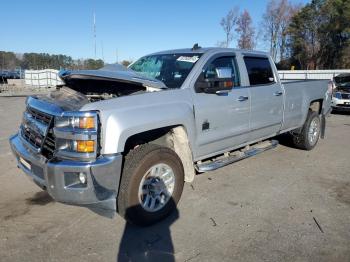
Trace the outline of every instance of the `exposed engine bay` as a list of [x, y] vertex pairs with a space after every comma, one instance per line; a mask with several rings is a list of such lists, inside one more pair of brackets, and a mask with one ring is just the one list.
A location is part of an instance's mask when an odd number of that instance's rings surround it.
[[335, 90], [333, 91], [337, 92], [346, 93], [350, 93], [350, 74], [348, 73], [343, 73], [345, 74], [341, 74], [334, 78], [334, 79], [336, 86]]
[[66, 71], [60, 72], [60, 76], [64, 83], [64, 86], [57, 86], [58, 91], [62, 89], [66, 93], [72, 93], [72, 91], [78, 92], [79, 94], [84, 95], [89, 102], [91, 102], [109, 99], [117, 97], [148, 92], [160, 91], [167, 88], [164, 83], [158, 80], [145, 77], [129, 69], [118, 67], [117, 70], [92, 70]]
[[59, 90], [63, 88], [66, 92], [68, 89], [73, 90], [81, 94], [85, 95], [90, 102], [105, 100], [117, 97], [129, 95], [139, 93], [148, 92], [147, 87], [145, 87], [141, 84], [137, 84], [125, 83], [117, 81], [109, 80], [104, 80], [81, 79], [77, 80], [71, 81], [66, 82], [66, 85], [56, 88]]

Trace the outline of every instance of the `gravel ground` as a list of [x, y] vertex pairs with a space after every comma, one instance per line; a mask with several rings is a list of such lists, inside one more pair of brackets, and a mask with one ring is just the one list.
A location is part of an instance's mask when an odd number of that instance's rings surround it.
[[315, 150], [307, 152], [280, 145], [274, 149], [216, 171], [197, 176], [194, 182], [186, 185], [177, 212], [163, 222], [148, 228], [140, 228], [128, 225], [118, 215], [113, 219], [104, 218], [84, 208], [69, 206], [54, 202], [49, 196], [29, 180], [16, 166], [15, 160], [10, 151], [7, 139], [18, 127], [24, 107], [24, 98], [0, 98], [0, 208], [0, 261], [115, 261], [122, 257], [133, 257], [135, 261], [315, 261], [350, 261], [350, 114], [333, 114], [328, 120], [327, 138], [319, 143]]

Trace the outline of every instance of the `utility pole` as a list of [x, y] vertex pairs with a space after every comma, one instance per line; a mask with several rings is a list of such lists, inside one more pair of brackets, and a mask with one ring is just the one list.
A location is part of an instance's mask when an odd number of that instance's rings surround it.
[[93, 13], [93, 28], [94, 44], [94, 57], [96, 61], [96, 19], [95, 10]]
[[104, 62], [104, 50], [103, 41], [101, 41], [101, 47], [102, 59]]
[[119, 59], [118, 56], [118, 48], [116, 48], [116, 62], [117, 64]]

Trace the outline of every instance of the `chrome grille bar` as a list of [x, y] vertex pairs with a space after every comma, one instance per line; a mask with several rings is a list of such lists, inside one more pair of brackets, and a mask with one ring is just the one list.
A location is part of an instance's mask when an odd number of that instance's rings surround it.
[[21, 127], [21, 132], [22, 138], [28, 142], [35, 149], [47, 158], [52, 158], [54, 154], [56, 145], [55, 144], [55, 138], [53, 134], [53, 121], [54, 117], [37, 109], [33, 108], [28, 105], [26, 110], [23, 115], [23, 121]]

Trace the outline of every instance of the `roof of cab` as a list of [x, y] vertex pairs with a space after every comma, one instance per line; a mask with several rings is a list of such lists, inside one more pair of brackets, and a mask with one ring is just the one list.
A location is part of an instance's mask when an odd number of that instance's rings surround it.
[[177, 49], [169, 50], [162, 51], [150, 54], [151, 55], [170, 54], [197, 54], [202, 54], [210, 52], [216, 53], [225, 52], [238, 52], [250, 54], [263, 55], [268, 56], [269, 54], [265, 52], [249, 50], [239, 49], [228, 48], [212, 47], [208, 47], [204, 48], [200, 47], [196, 49], [190, 48]]

